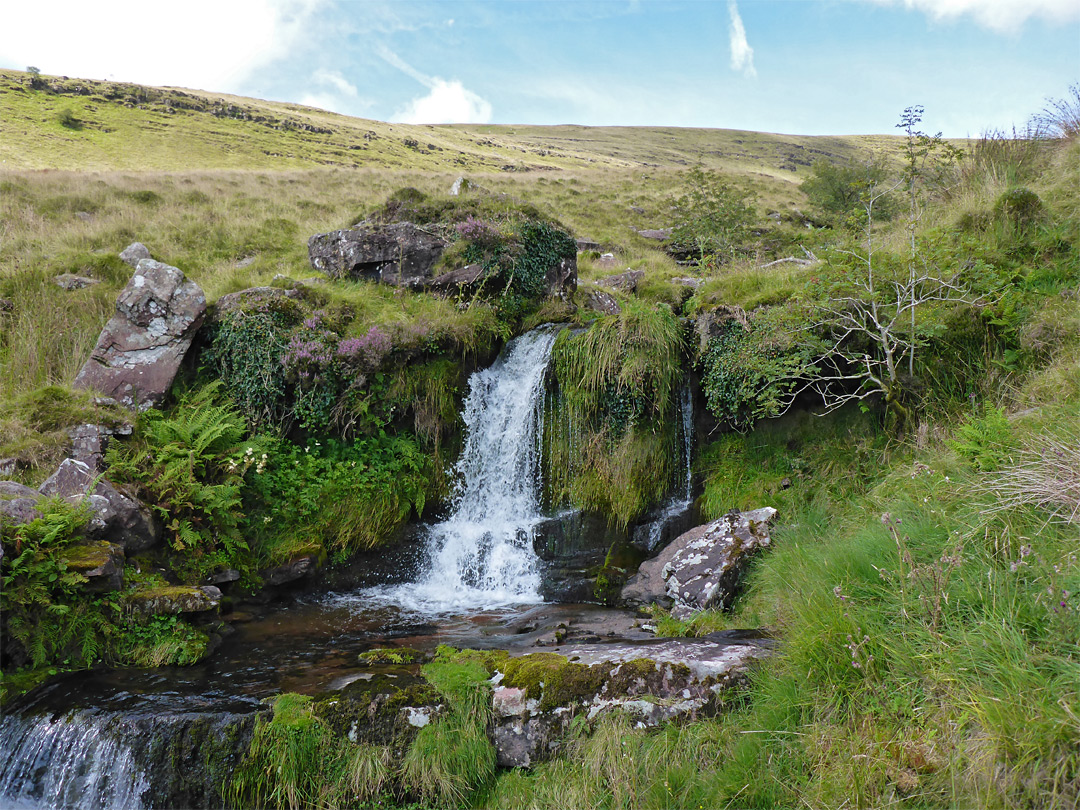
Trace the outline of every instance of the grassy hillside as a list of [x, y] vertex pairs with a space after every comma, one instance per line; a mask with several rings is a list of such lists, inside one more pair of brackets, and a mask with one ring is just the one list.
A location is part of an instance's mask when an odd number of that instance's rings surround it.
[[[125, 170], [284, 169], [327, 167], [404, 168], [445, 172], [528, 171], [703, 165], [720, 168], [738, 168], [793, 179], [817, 158], [842, 159], [876, 148], [895, 148], [897, 138], [784, 136], [729, 130], [662, 128], [617, 128], [501, 126], [488, 125], [412, 126], [352, 118], [308, 107], [190, 90], [42, 76], [35, 84], [27, 73], [0, 69], [0, 161], [5, 169]], [[59, 119], [64, 111], [71, 113], [66, 127]]]

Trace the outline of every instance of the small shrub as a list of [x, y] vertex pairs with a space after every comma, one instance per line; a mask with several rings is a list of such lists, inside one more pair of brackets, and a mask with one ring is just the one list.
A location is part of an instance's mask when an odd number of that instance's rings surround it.
[[1036, 193], [1027, 188], [1020, 187], [1012, 189], [1002, 194], [996, 201], [993, 208], [993, 214], [996, 220], [1004, 227], [1015, 233], [1022, 234], [1028, 233], [1046, 217], [1043, 202]]
[[672, 200], [676, 223], [671, 237], [672, 251], [693, 257], [703, 263], [712, 255], [720, 259], [731, 257], [750, 232], [750, 227], [756, 216], [754, 207], [755, 195], [732, 184], [719, 173], [696, 167], [683, 175], [684, 194]]
[[989, 407], [984, 410], [981, 416], [973, 418], [957, 429], [958, 439], [947, 442], [949, 446], [978, 469], [985, 472], [998, 469], [1008, 459], [1011, 448], [1012, 433], [1004, 409], [997, 407]]
[[73, 130], [78, 130], [82, 129], [83, 125], [82, 121], [78, 118], [70, 107], [65, 107], [56, 113], [56, 120], [62, 127]]

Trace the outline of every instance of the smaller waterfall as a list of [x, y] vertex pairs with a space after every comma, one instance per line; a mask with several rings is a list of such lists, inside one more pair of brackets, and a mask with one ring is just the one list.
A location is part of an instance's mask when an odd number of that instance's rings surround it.
[[540, 507], [540, 445], [543, 427], [544, 378], [558, 329], [544, 327], [512, 340], [491, 368], [473, 373], [469, 381], [469, 391], [462, 414], [466, 429], [465, 447], [455, 469], [456, 483], [453, 511], [444, 522], [427, 527], [427, 570], [416, 583], [367, 590], [358, 595], [364, 604], [387, 603], [425, 614], [468, 609], [479, 609], [541, 601], [539, 561], [532, 547], [532, 530], [542, 518]]
[[[693, 502], [692, 469], [692, 459], [694, 428], [693, 402], [691, 389], [688, 383], [681, 388], [679, 398], [680, 412], [679, 437], [681, 441], [681, 463], [676, 475], [675, 490], [668, 502], [655, 513], [649, 521], [635, 530], [633, 541], [634, 545], [650, 553], [655, 551], [667, 540], [673, 539], [672, 529], [681, 523], [680, 519], [690, 512]], [[669, 536], [665, 538], [665, 529]]]
[[59, 717], [47, 713], [34, 716], [7, 715], [0, 722], [0, 806], [22, 809], [61, 808], [76, 810], [140, 810], [143, 806], [142, 797], [150, 784], [136, 764], [133, 751], [125, 741], [126, 733], [116, 725], [116, 715], [100, 715], [90, 711], [77, 711]]

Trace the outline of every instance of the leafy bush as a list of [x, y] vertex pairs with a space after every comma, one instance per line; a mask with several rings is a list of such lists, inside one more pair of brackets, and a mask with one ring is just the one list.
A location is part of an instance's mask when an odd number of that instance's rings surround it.
[[810, 365], [810, 352], [806, 345], [797, 345], [792, 337], [792, 310], [776, 307], [758, 313], [744, 323], [733, 317], [722, 323], [708, 340], [700, 359], [703, 372], [702, 386], [710, 412], [722, 423], [740, 429], [749, 429], [760, 419], [774, 417], [785, 410], [797, 385], [805, 374], [812, 372]]
[[371, 548], [388, 539], [412, 513], [422, 514], [431, 484], [431, 462], [414, 441], [405, 437], [393, 437], [381, 432], [376, 436], [347, 443], [329, 440], [301, 447], [283, 439], [266, 447], [266, 458], [249, 478], [244, 535], [257, 540], [256, 548], [267, 562], [279, 562], [298, 549], [320, 544], [340, 559], [357, 550]]
[[[851, 162], [844, 164], [837, 164], [820, 158], [812, 164], [811, 175], [799, 186], [814, 205], [826, 213], [834, 215], [844, 222], [853, 217], [858, 218], [862, 212], [864, 195], [867, 190], [882, 183], [887, 177], [886, 167], [879, 160], [865, 163]], [[886, 196], [875, 204], [875, 217], [885, 222], [895, 216], [895, 202]]]
[[750, 228], [756, 216], [754, 206], [756, 197], [753, 193], [733, 185], [717, 172], [696, 167], [683, 175], [684, 193], [672, 201], [675, 214], [675, 226], [671, 235], [672, 252], [693, 256], [703, 264], [709, 256], [722, 260], [733, 256], [739, 245], [750, 233]]
[[987, 407], [980, 416], [974, 417], [957, 428], [957, 439], [949, 441], [948, 445], [961, 456], [969, 461], [978, 469], [985, 472], [999, 469], [1008, 458], [1012, 445], [1012, 436], [1008, 419], [1003, 409], [998, 407]]
[[62, 127], [73, 130], [78, 130], [82, 129], [83, 123], [75, 114], [73, 110], [69, 107], [65, 107], [56, 113], [56, 120]]

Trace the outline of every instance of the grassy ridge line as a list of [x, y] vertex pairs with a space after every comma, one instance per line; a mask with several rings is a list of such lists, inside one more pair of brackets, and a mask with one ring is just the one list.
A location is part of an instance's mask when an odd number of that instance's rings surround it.
[[[704, 165], [708, 167], [756, 171], [797, 183], [815, 158], [842, 160], [877, 150], [896, 152], [900, 140], [893, 136], [818, 137], [781, 135], [730, 130], [663, 127], [514, 126], [502, 125], [413, 126], [354, 118], [304, 106], [201, 91], [59, 77], [41, 77], [38, 87], [31, 87], [29, 73], [0, 69], [0, 165], [7, 169], [136, 170], [219, 169], [282, 169], [327, 166], [395, 168], [471, 172]], [[57, 116], [68, 109], [81, 124], [79, 128], [63, 127]]]

